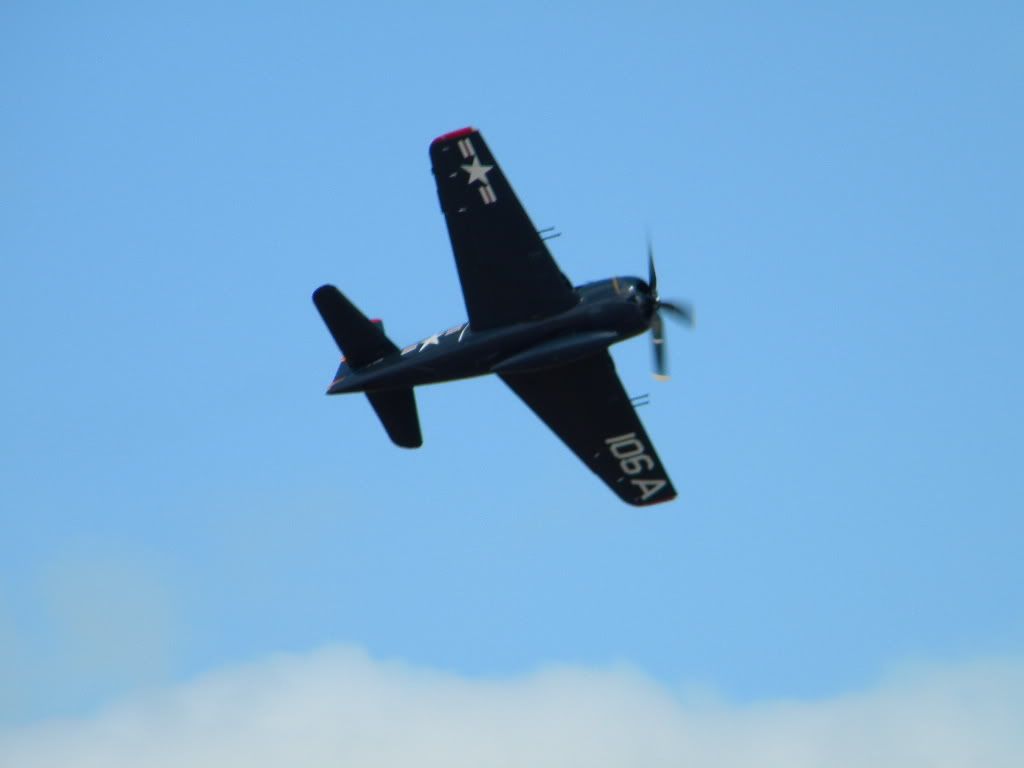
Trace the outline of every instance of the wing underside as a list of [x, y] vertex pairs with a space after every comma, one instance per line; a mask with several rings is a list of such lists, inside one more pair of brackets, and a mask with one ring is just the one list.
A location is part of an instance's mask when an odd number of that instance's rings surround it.
[[564, 311], [576, 303], [577, 298], [571, 284], [561, 272], [479, 132], [472, 129], [465, 129], [437, 138], [430, 146], [431, 163], [456, 262], [471, 328], [481, 330], [539, 319]]
[[642, 506], [672, 500], [676, 493], [619, 379], [609, 352], [603, 352], [565, 366], [524, 374], [504, 374], [500, 377], [559, 437], [569, 448], [623, 500], [632, 505]]

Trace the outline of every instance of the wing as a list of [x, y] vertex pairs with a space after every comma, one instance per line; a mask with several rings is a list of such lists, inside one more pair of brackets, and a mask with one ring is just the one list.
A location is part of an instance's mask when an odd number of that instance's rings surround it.
[[436, 138], [430, 148], [432, 167], [458, 270], [471, 328], [480, 330], [543, 318], [568, 309], [578, 301], [572, 286], [559, 269], [478, 131], [468, 128]]
[[676, 493], [618, 377], [609, 352], [603, 352], [565, 366], [524, 374], [504, 374], [500, 377], [563, 441], [568, 447], [624, 501], [639, 507], [675, 499]]

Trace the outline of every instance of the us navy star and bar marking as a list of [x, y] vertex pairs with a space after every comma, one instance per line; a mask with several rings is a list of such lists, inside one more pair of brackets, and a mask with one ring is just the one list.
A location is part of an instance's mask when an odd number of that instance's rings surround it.
[[472, 162], [461, 165], [461, 169], [469, 175], [467, 183], [480, 182], [479, 190], [482, 201], [486, 205], [495, 203], [497, 199], [493, 189], [487, 178], [487, 173], [493, 169], [494, 165], [485, 165], [481, 163], [470, 137], [464, 137], [456, 143], [463, 158]]

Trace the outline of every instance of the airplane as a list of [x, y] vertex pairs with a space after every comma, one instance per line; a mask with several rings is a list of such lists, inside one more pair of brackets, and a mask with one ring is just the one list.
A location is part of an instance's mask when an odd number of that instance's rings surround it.
[[648, 279], [619, 277], [573, 286], [560, 270], [538, 230], [534, 226], [478, 130], [465, 128], [435, 138], [429, 152], [442, 212], [445, 217], [469, 320], [400, 349], [385, 334], [381, 320], [370, 320], [333, 285], [322, 285], [312, 294], [314, 304], [344, 357], [326, 394], [365, 393], [391, 440], [400, 447], [417, 448], [422, 440], [413, 387], [496, 373], [599, 478], [626, 503], [642, 507], [675, 499], [676, 492], [616, 372], [608, 346], [651, 329], [656, 379], [666, 379], [662, 310], [692, 326], [694, 317], [692, 307], [659, 299], [652, 251], [648, 240]]

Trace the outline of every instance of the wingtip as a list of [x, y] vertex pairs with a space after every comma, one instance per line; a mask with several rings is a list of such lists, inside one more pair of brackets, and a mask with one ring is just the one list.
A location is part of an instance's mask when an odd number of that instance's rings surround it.
[[431, 142], [431, 146], [457, 138], [474, 133], [476, 130], [474, 127], [469, 126], [450, 132], [444, 134], [437, 137]]
[[319, 298], [326, 294], [337, 290], [337, 288], [331, 284], [323, 284], [316, 289], [312, 294], [311, 297], [314, 303], [318, 303]]

